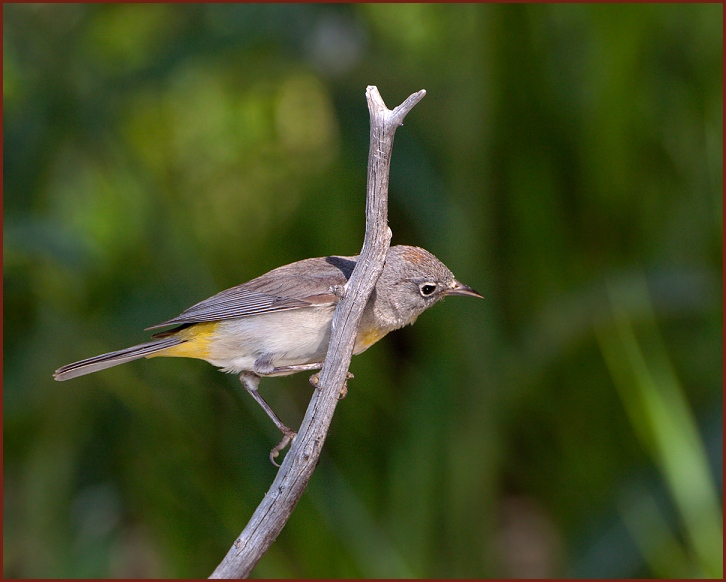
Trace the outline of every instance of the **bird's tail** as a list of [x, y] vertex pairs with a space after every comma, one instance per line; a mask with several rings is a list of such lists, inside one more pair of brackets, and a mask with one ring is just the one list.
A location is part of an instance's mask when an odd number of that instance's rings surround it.
[[151, 355], [171, 347], [184, 343], [185, 339], [172, 336], [120, 350], [100, 355], [63, 366], [54, 372], [54, 380], [62, 381], [91, 373]]

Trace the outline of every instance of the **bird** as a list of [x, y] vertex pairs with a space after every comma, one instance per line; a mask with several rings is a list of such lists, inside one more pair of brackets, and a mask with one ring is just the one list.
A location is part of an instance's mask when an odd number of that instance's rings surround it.
[[[340, 297], [340, 288], [347, 284], [359, 256], [331, 256], [300, 260], [277, 268], [247, 282], [223, 291], [190, 307], [177, 316], [147, 328], [151, 330], [173, 326], [152, 336], [152, 341], [78, 361], [61, 367], [54, 372], [54, 380], [63, 381], [142, 358], [167, 357], [182, 357], [202, 359], [228, 373], [238, 374], [242, 385], [264, 410], [283, 435], [283, 440], [269, 453], [272, 463], [297, 433], [286, 426], [258, 392], [261, 377], [288, 375], [307, 370], [320, 370], [326, 355], [334, 312]], [[383, 270], [367, 302], [360, 320], [353, 351], [354, 355], [360, 354], [392, 331], [414, 323], [420, 314], [447, 296], [459, 295], [483, 298], [477, 291], [459, 282], [448, 268], [430, 252], [416, 246], [399, 245], [388, 248]]]

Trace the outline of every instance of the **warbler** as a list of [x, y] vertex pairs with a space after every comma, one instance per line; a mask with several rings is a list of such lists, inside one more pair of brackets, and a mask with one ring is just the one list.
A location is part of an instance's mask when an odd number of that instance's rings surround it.
[[[287, 375], [306, 370], [320, 370], [327, 351], [333, 315], [339, 299], [339, 289], [347, 282], [359, 256], [328, 256], [303, 260], [282, 266], [243, 284], [230, 288], [194, 305], [175, 317], [146, 329], [176, 326], [151, 336], [153, 341], [68, 364], [55, 371], [54, 379], [62, 381], [145, 357], [185, 357], [205, 360], [225, 372], [239, 374], [241, 383], [266, 412], [285, 437], [271, 452], [271, 460], [295, 437], [295, 432], [285, 426], [257, 390], [260, 377]], [[414, 246], [392, 246], [387, 253], [384, 268], [369, 298], [360, 321], [353, 353], [360, 354], [391, 331], [413, 323], [422, 312], [450, 294], [483, 297], [470, 287], [460, 283], [449, 269], [430, 252]]]

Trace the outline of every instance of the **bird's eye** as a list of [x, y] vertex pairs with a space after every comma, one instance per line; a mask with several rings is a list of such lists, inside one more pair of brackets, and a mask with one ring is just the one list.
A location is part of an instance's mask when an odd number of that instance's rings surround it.
[[437, 287], [437, 285], [433, 283], [424, 283], [420, 285], [420, 291], [423, 296], [429, 296], [434, 293]]

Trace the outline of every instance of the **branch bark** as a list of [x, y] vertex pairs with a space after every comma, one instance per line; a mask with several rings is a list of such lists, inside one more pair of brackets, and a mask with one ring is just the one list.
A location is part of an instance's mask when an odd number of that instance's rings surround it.
[[375, 86], [367, 86], [366, 93], [371, 122], [367, 181], [366, 230], [362, 251], [334, 314], [330, 342], [319, 381], [299, 430], [269, 490], [240, 535], [210, 578], [246, 578], [281, 531], [303, 493], [318, 461], [350, 363], [358, 326], [363, 310], [383, 268], [392, 233], [387, 223], [389, 170], [395, 131], [401, 125], [406, 115], [425, 95], [424, 89], [413, 94], [394, 110], [388, 110]]

